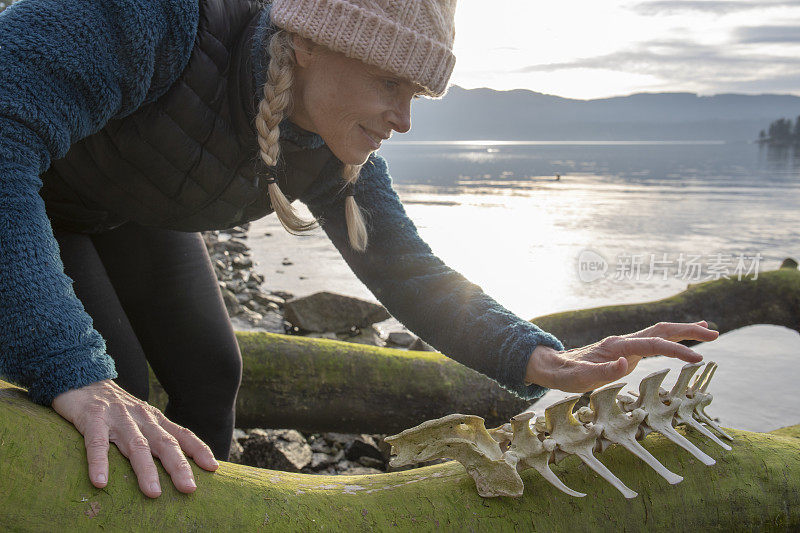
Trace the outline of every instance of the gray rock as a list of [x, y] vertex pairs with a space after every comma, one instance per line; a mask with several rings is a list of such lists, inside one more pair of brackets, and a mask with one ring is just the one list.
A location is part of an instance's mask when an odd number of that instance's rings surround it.
[[223, 243], [225, 247], [229, 252], [234, 253], [242, 253], [249, 252], [249, 248], [247, 244], [235, 238], [231, 238]]
[[234, 269], [241, 269], [252, 268], [253, 264], [252, 260], [246, 257], [240, 257], [238, 256], [234, 258], [232, 265]]
[[232, 279], [228, 284], [228, 289], [237, 294], [246, 292], [246, 287], [240, 279]]
[[388, 465], [391, 457], [391, 448], [392, 448], [390, 444], [384, 441], [385, 435], [381, 435], [376, 440], [377, 444], [377, 448], [381, 451], [385, 465]]
[[247, 230], [249, 226], [249, 223], [241, 226], [237, 226], [233, 228], [223, 229], [224, 230], [219, 230], [221, 234], [225, 234], [229, 235], [233, 237], [237, 237], [246, 238], [247, 236]]
[[383, 462], [383, 455], [375, 443], [371, 438], [366, 442], [359, 438], [348, 443], [344, 449], [346, 459], [353, 461], [357, 461], [363, 457], [369, 457], [379, 461], [382, 466]]
[[290, 292], [286, 291], [276, 290], [271, 290], [270, 294], [283, 298], [284, 300], [288, 300], [294, 298], [294, 294]]
[[402, 331], [397, 331], [389, 333], [389, 334], [387, 339], [388, 343], [400, 346], [408, 346], [412, 344], [416, 338], [415, 336], [408, 332]]
[[335, 468], [340, 472], [348, 469], [357, 467], [361, 466], [360, 464], [346, 459], [342, 459], [344, 460], [336, 461]]
[[333, 432], [322, 433], [322, 437], [326, 440], [341, 447], [343, 447], [355, 438], [354, 434], [349, 434]]
[[234, 463], [241, 463], [243, 448], [239, 442], [233, 437], [231, 443], [228, 461]]
[[283, 334], [286, 332], [283, 317], [282, 315], [273, 311], [267, 310], [263, 315], [263, 317], [256, 325], [258, 329], [266, 332]]
[[287, 301], [284, 307], [287, 320], [302, 330], [319, 332], [332, 331], [340, 332], [347, 331], [354, 327], [362, 328], [390, 318], [389, 313], [379, 304], [330, 292], [320, 292], [312, 295]]
[[320, 438], [310, 443], [310, 446], [313, 452], [318, 453], [329, 454], [333, 453], [332, 447], [328, 446], [324, 439]]
[[333, 457], [331, 455], [324, 453], [320, 453], [314, 452], [312, 456], [310, 467], [315, 470], [326, 467], [334, 463]]
[[338, 339], [348, 342], [376, 346], [385, 346], [385, 343], [381, 337], [380, 332], [372, 326], [369, 326], [364, 328], [360, 328], [356, 334], [344, 333], [337, 334]]
[[273, 304], [279, 307], [284, 305], [286, 300], [278, 296], [263, 293], [259, 291], [253, 291], [252, 298], [259, 303], [266, 306], [269, 306], [269, 304]]
[[246, 432], [241, 429], [237, 428], [234, 428], [233, 435], [233, 439], [238, 442], [243, 439], [249, 438]]
[[248, 293], [244, 292], [239, 292], [241, 293], [236, 294], [236, 298], [239, 303], [241, 304], [245, 304], [250, 301], [250, 296]]
[[255, 430], [250, 432], [248, 439], [243, 442], [242, 463], [252, 466], [294, 472], [298, 472], [312, 462], [313, 453], [305, 438], [295, 430]]
[[242, 307], [237, 298], [237, 295], [230, 290], [226, 288], [221, 290], [224, 302], [227, 310], [230, 316], [236, 316], [242, 312]]
[[245, 307], [246, 307], [255, 312], [263, 315], [266, 310], [264, 307], [253, 300], [248, 300], [248, 301], [244, 303]]
[[384, 468], [384, 461], [371, 457], [365, 456], [361, 456], [357, 461], [360, 465], [367, 467], [377, 469], [382, 472]]

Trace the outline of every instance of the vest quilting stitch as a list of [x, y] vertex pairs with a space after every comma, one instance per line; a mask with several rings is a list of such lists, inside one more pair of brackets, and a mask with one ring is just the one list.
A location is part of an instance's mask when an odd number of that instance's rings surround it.
[[[111, 121], [100, 131], [74, 144], [63, 159], [55, 161], [42, 176], [43, 186], [40, 192], [53, 225], [77, 232], [96, 233], [108, 230], [130, 221], [146, 226], [185, 231], [198, 231], [227, 228], [260, 218], [272, 212], [265, 184], [259, 177], [268, 171], [260, 159], [253, 120], [257, 104], [250, 55], [253, 32], [263, 6], [255, 0], [201, 0], [198, 32], [188, 65], [179, 78], [164, 95], [123, 118]], [[333, 156], [327, 146], [311, 149], [302, 149], [281, 138], [282, 156], [277, 171], [281, 188], [290, 200], [297, 198], [317, 177]]]

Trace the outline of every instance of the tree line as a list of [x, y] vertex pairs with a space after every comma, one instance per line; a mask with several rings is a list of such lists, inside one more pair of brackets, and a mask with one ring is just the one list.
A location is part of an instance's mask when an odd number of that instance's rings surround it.
[[798, 116], [793, 125], [791, 119], [782, 118], [772, 122], [766, 130], [761, 130], [759, 134], [758, 142], [779, 145], [800, 145], [800, 116]]

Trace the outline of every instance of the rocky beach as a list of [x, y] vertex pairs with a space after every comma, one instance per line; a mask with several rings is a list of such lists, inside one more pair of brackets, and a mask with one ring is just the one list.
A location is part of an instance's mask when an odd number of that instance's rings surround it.
[[[326, 291], [299, 298], [287, 291], [263, 288], [265, 278], [255, 270], [247, 240], [249, 225], [224, 230], [203, 232], [203, 237], [211, 258], [227, 310], [235, 330], [257, 331], [322, 338], [378, 346], [427, 351], [434, 350], [407, 330], [397, 329], [384, 333], [374, 325], [391, 317], [380, 304]], [[322, 474], [371, 474], [406, 469], [410, 467], [395, 469], [389, 466], [390, 446], [383, 442], [383, 434], [305, 433], [292, 429], [254, 428], [236, 428], [231, 445], [230, 462], [283, 471]]]

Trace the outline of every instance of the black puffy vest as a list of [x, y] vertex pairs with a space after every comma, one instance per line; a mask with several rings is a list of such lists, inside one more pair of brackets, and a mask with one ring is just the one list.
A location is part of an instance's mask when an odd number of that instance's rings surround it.
[[[180, 77], [164, 95], [124, 118], [110, 121], [102, 130], [72, 145], [65, 158], [55, 161], [42, 176], [43, 185], [40, 192], [53, 225], [76, 232], [98, 233], [130, 221], [146, 226], [186, 231], [198, 231], [227, 228], [262, 217], [272, 211], [263, 177], [268, 170], [259, 157], [254, 119], [259, 97], [256, 93], [250, 52], [254, 31], [263, 5], [254, 0], [200, 0], [199, 27], [189, 62]], [[282, 158], [277, 170], [280, 187], [290, 200], [299, 197], [319, 175], [323, 167], [333, 155], [325, 145], [316, 149], [303, 149], [289, 141], [281, 139]]]

